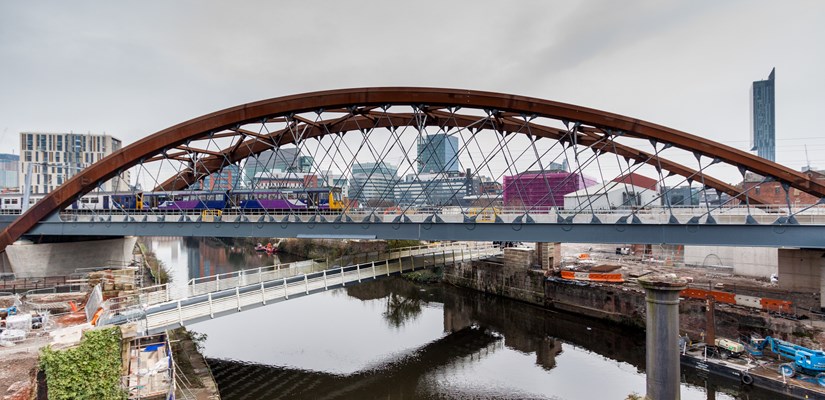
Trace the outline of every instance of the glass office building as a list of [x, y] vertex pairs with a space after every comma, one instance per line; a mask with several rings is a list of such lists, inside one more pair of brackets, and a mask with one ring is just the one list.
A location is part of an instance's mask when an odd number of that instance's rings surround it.
[[769, 75], [768, 79], [753, 82], [751, 90], [751, 150], [756, 151], [758, 156], [767, 159], [771, 161], [775, 161], [775, 67]]
[[426, 174], [435, 174], [447, 172], [459, 172], [459, 165], [457, 156], [458, 148], [458, 138], [454, 136], [449, 136], [446, 134], [440, 133], [425, 136], [419, 139], [417, 148], [418, 158], [418, 172]]

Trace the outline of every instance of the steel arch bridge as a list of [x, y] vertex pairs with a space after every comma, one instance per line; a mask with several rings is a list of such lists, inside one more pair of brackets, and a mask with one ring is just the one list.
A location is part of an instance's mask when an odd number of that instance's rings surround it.
[[[211, 113], [156, 132], [95, 163], [43, 197], [0, 233], [0, 251], [25, 235], [125, 236], [245, 236], [459, 240], [504, 240], [620, 243], [650, 243], [825, 247], [825, 216], [821, 215], [825, 184], [804, 174], [709, 139], [645, 121], [575, 105], [514, 95], [459, 89], [382, 87], [321, 91], [254, 102]], [[768, 205], [758, 185], [779, 187], [787, 200], [784, 206]], [[798, 203], [800, 192], [814, 200]]]

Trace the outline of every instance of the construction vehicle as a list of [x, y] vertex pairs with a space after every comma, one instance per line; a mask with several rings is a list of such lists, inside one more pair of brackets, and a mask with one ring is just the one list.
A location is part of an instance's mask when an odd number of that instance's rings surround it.
[[768, 347], [771, 352], [782, 358], [793, 361], [781, 364], [778, 369], [779, 373], [787, 378], [792, 377], [798, 372], [811, 376], [815, 376], [816, 380], [821, 386], [825, 386], [825, 351], [819, 350], [814, 350], [785, 341], [768, 336], [763, 338], [756, 336], [751, 336], [749, 342], [745, 345], [749, 353], [755, 356], [762, 356], [764, 348]]
[[745, 350], [744, 345], [733, 340], [724, 338], [715, 338], [714, 343], [720, 354], [723, 358], [735, 357], [739, 357]]

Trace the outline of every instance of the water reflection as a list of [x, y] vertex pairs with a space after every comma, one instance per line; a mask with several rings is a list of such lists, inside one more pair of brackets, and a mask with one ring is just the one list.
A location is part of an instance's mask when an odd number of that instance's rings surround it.
[[[290, 398], [347, 399], [379, 398], [394, 399], [478, 398], [483, 399], [528, 398], [572, 399], [589, 398], [622, 399], [632, 392], [644, 393], [644, 333], [601, 322], [552, 312], [525, 304], [446, 285], [419, 286], [400, 279], [388, 279], [349, 287], [331, 294], [321, 294], [260, 309], [262, 313], [243, 320], [244, 313], [236, 314], [230, 325], [245, 324], [244, 340], [226, 343], [227, 337], [217, 327], [219, 320], [210, 321], [210, 326], [196, 325], [193, 329], [210, 334], [206, 351], [223, 399], [257, 398], [268, 399]], [[736, 385], [707, 381], [702, 377], [690, 376], [693, 385], [683, 386], [682, 399], [731, 398], [763, 399], [776, 398], [761, 392], [740, 393]], [[317, 319], [337, 320], [343, 312], [346, 323], [327, 325], [321, 341], [301, 339], [323, 325], [313, 323]], [[269, 332], [270, 341], [256, 343], [252, 331], [276, 325], [278, 330]], [[409, 339], [405, 333], [423, 328], [429, 331], [432, 339]], [[277, 325], [259, 324], [267, 316], [281, 320]], [[262, 356], [263, 347], [278, 349]], [[349, 335], [355, 336], [358, 343], [347, 342]], [[432, 318], [434, 312], [440, 314], [440, 321]], [[383, 333], [380, 327], [376, 320], [383, 321]], [[702, 388], [708, 382], [709, 392]], [[258, 351], [244, 350], [248, 346]]]
[[[402, 399], [499, 399], [522, 398], [578, 399], [624, 399], [630, 392], [644, 393], [644, 333], [601, 322], [552, 312], [534, 306], [447, 285], [416, 285], [400, 279], [387, 279], [296, 299], [192, 325], [190, 329], [208, 334], [206, 353], [224, 399], [358, 399], [369, 398]], [[245, 249], [234, 249], [211, 239], [177, 239], [151, 238], [149, 245], [170, 268], [175, 284], [183, 287], [191, 277], [258, 267], [275, 261]], [[682, 399], [776, 399], [768, 392], [742, 390], [737, 383], [682, 371], [689, 384], [682, 387]]]
[[219, 274], [295, 261], [295, 257], [283, 254], [267, 255], [247, 248], [232, 246], [223, 241], [213, 238], [179, 237], [148, 237], [141, 239], [150, 251], [153, 251], [169, 270], [172, 281], [172, 288], [178, 293], [186, 293], [186, 285], [189, 280], [194, 278]]

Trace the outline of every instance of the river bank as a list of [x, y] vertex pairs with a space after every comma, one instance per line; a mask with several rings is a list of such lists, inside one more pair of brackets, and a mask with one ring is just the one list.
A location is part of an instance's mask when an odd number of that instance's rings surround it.
[[[622, 284], [613, 284], [589, 282], [575, 282], [559, 279], [547, 279], [545, 271], [524, 266], [519, 267], [506, 265], [499, 259], [456, 264], [444, 268], [443, 279], [448, 283], [533, 304], [544, 308], [562, 311], [614, 322], [644, 330], [646, 305], [644, 291], [636, 284], [629, 282]], [[755, 333], [765, 336], [769, 335], [797, 343], [806, 347], [821, 348], [825, 345], [825, 334], [822, 329], [811, 324], [811, 320], [797, 320], [752, 308], [717, 303], [715, 309], [716, 325], [716, 335], [736, 339], [746, 333]], [[698, 340], [706, 332], [706, 301], [686, 297], [680, 304], [680, 332]]]
[[[499, 314], [518, 320], [521, 328], [510, 330], [511, 323], [494, 324], [469, 311], [489, 308], [491, 303], [455, 301], [444, 298], [430, 312], [422, 311], [438, 291], [427, 288], [390, 289], [386, 294], [372, 293], [367, 289], [383, 282], [368, 282], [345, 289], [346, 294], [364, 303], [368, 310], [383, 310], [382, 317], [391, 328], [391, 340], [371, 336], [381, 328], [361, 322], [352, 311], [343, 308], [342, 289], [290, 301], [288, 307], [263, 307], [191, 326], [191, 330], [210, 333], [205, 353], [223, 397], [226, 384], [241, 398], [253, 388], [236, 378], [260, 373], [258, 383], [273, 379], [278, 395], [287, 398], [300, 392], [299, 398], [316, 398], [322, 388], [352, 387], [355, 393], [367, 395], [382, 392], [384, 379], [378, 379], [365, 390], [357, 389], [365, 376], [384, 375], [387, 381], [397, 382], [398, 374], [416, 373], [404, 389], [389, 398], [400, 398], [416, 393], [422, 379], [431, 379], [428, 366], [404, 364], [404, 354], [430, 353], [430, 347], [401, 342], [394, 335], [433, 311], [443, 315], [435, 318], [449, 337], [443, 349], [487, 343], [498, 335], [505, 337], [505, 347], [535, 354], [545, 371], [555, 370], [561, 342], [578, 343], [604, 357], [626, 360], [643, 374], [643, 335], [645, 302], [643, 292], [633, 284], [572, 284], [546, 279], [544, 271], [531, 269], [532, 265], [508, 266], [499, 259], [449, 266], [442, 270], [441, 280], [448, 285], [468, 288], [463, 296], [474, 297], [473, 293], [504, 305]], [[718, 331], [747, 329], [811, 340], [819, 333], [805, 328], [803, 324], [785, 324], [788, 320], [719, 305], [717, 313]], [[222, 271], [227, 250], [218, 251], [210, 244], [185, 240], [169, 254], [188, 254], [186, 263], [177, 262], [190, 278], [211, 271]], [[682, 316], [684, 331], [699, 336], [704, 326], [703, 301], [686, 300]], [[597, 319], [605, 321], [605, 331], [622, 332], [619, 336], [642, 338], [634, 344], [605, 341], [605, 333], [594, 332]], [[525, 337], [521, 331], [534, 323], [537, 330], [562, 342]], [[579, 321], [575, 327], [557, 328], [562, 314]], [[276, 383], [285, 380], [306, 383], [286, 391]], [[502, 352], [484, 344], [470, 359], [489, 351]], [[512, 310], [519, 307], [508, 298], [529, 306], [519, 316]], [[386, 366], [388, 373], [370, 372], [376, 363]], [[387, 353], [372, 354], [375, 346], [386, 347]], [[244, 341], [238, 341], [238, 326], [243, 326]], [[464, 393], [462, 389], [448, 388], [445, 393]], [[215, 351], [215, 343], [225, 343], [226, 349]], [[699, 377], [701, 386], [708, 383], [706, 377]], [[538, 318], [541, 313], [553, 313], [547, 318]], [[589, 337], [592, 341], [576, 341], [580, 337]], [[338, 370], [342, 362], [350, 367]], [[425, 277], [430, 281], [438, 271]], [[478, 333], [468, 329], [490, 330]], [[433, 399], [442, 392], [432, 392]]]

